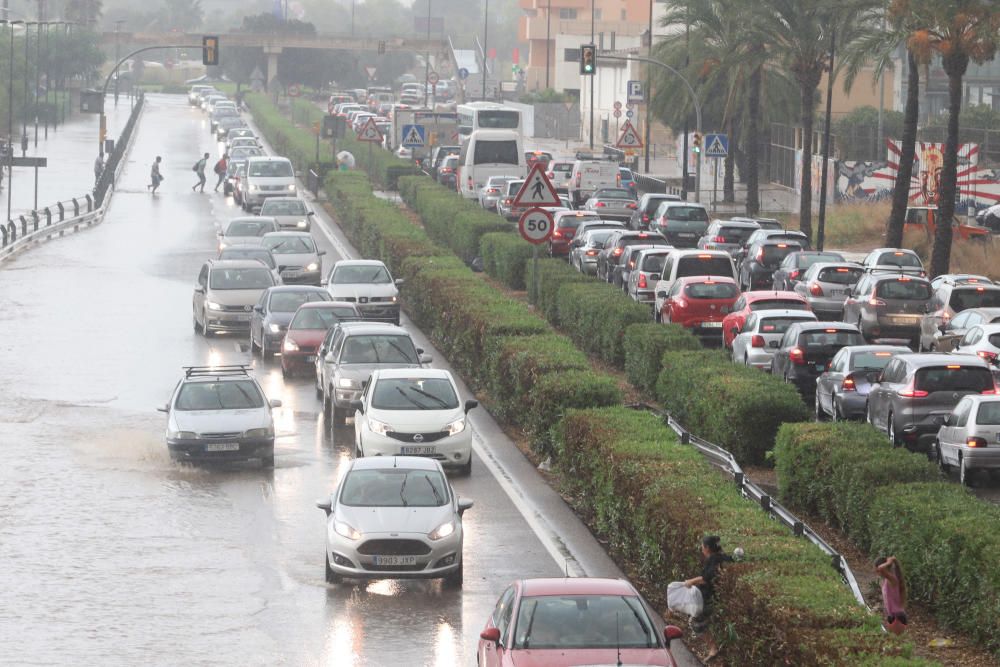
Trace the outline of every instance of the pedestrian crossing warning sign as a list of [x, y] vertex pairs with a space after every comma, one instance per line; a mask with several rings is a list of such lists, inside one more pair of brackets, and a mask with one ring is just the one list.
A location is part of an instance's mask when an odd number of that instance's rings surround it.
[[524, 183], [516, 195], [511, 205], [513, 207], [561, 207], [562, 203], [546, 174], [541, 162], [536, 162], [532, 167]]
[[719, 158], [728, 156], [728, 138], [726, 134], [706, 134], [704, 143], [706, 147], [705, 152], [706, 157], [712, 157]]
[[637, 131], [634, 127], [631, 122], [627, 120], [622, 129], [615, 147], [623, 149], [636, 149], [644, 147], [642, 141]]
[[403, 135], [402, 146], [409, 148], [422, 148], [426, 145], [425, 132], [425, 127], [421, 125], [403, 125], [402, 130], [402, 137]]
[[374, 117], [370, 117], [357, 133], [357, 140], [376, 143], [381, 143], [383, 138], [374, 121]]

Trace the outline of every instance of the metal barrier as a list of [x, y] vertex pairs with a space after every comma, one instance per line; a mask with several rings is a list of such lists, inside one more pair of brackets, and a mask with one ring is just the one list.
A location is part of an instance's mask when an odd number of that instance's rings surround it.
[[741, 494], [756, 503], [773, 518], [791, 530], [795, 536], [805, 538], [818, 547], [831, 558], [831, 565], [839, 573], [859, 604], [870, 611], [855, 577], [845, 558], [809, 527], [748, 478], [733, 456], [725, 449], [696, 436], [689, 432], [667, 413], [647, 404], [640, 403], [628, 406], [634, 409], [642, 409], [658, 415], [679, 436], [681, 444], [691, 445], [718, 467], [731, 474]]
[[144, 105], [144, 93], [140, 90], [137, 95], [135, 103], [128, 120], [119, 138], [110, 154], [108, 154], [104, 167], [93, 191], [93, 200], [89, 200], [87, 204], [95, 204], [99, 207], [103, 205], [108, 190], [113, 188], [122, 163], [122, 159], [130, 144], [131, 136], [138, 118]]

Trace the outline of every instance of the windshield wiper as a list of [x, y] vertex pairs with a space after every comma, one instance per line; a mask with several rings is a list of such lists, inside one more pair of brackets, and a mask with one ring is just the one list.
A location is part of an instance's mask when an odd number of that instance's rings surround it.
[[407, 482], [408, 473], [404, 473], [403, 480], [399, 492], [403, 507], [407, 507], [408, 505], [405, 496], [405, 489]]
[[528, 626], [522, 640], [524, 649], [530, 648], [530, 637], [533, 625], [534, 616], [539, 602], [535, 600], [528, 619]]
[[631, 604], [629, 599], [622, 595], [622, 599], [625, 604], [630, 610], [640, 625], [647, 639], [647, 649], [652, 647], [651, 641], [652, 637], [650, 630], [640, 615], [635, 607]]
[[412, 359], [412, 355], [409, 355], [407, 351], [398, 346], [397, 344], [392, 341], [387, 339], [386, 343], [394, 349], [399, 352], [401, 358], [407, 361], [407, 363], [417, 363], [419, 362]]
[[434, 395], [420, 389], [412, 386], [407, 388], [415, 392], [416, 392], [433, 400], [442, 406], [442, 408], [449, 408], [448, 403], [442, 399]]
[[430, 487], [439, 506], [443, 505], [444, 502], [438, 491], [431, 480], [425, 474], [424, 478], [427, 482]]
[[423, 410], [428, 408], [429, 407], [417, 401], [416, 401], [405, 392], [402, 388], [397, 386], [396, 390], [402, 395], [412, 404]]

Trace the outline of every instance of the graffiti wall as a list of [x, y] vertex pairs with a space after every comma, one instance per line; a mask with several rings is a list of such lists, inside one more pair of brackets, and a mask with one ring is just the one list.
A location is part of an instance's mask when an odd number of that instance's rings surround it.
[[[837, 165], [836, 195], [839, 202], [877, 201], [890, 198], [899, 167], [900, 141], [888, 140], [887, 162], [840, 161]], [[1000, 203], [1000, 169], [985, 168], [979, 165], [979, 145], [970, 143], [961, 145], [959, 150], [957, 180], [959, 195], [956, 210], [960, 214], [970, 207], [980, 209]], [[938, 201], [943, 157], [943, 144], [918, 142], [916, 149], [910, 185], [910, 200], [913, 205], [936, 205]]]

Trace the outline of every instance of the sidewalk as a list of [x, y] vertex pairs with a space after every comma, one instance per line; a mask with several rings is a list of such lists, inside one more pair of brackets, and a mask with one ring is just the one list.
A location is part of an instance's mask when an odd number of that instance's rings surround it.
[[[29, 147], [26, 156], [47, 157], [48, 167], [38, 169], [38, 206], [42, 208], [75, 197], [81, 197], [92, 191], [95, 181], [93, 168], [98, 152], [98, 139], [99, 117], [93, 114], [83, 114], [76, 111], [65, 123], [54, 128], [50, 125], [47, 141], [44, 136], [44, 126], [40, 124], [38, 146], [34, 146], [34, 124], [28, 126]], [[3, 189], [0, 193], [0, 217], [6, 215], [7, 189], [12, 183], [11, 198], [12, 202], [11, 213], [12, 218], [34, 209], [34, 169], [15, 167], [11, 184], [4, 176]], [[113, 97], [109, 95], [106, 104], [108, 137], [117, 140], [129, 117], [130, 106], [128, 96], [120, 96], [117, 110], [114, 105]], [[21, 125], [15, 123], [14, 156], [21, 156], [19, 140], [22, 130]]]

